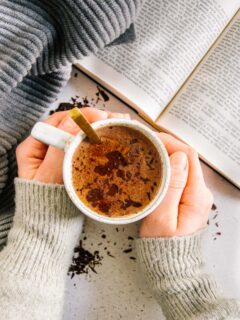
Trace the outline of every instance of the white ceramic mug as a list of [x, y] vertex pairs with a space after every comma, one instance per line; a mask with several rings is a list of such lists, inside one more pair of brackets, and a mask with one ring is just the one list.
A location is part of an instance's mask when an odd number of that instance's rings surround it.
[[41, 122], [36, 123], [32, 130], [31, 135], [36, 139], [44, 143], [64, 150], [65, 154], [63, 166], [63, 177], [66, 190], [70, 198], [79, 210], [88, 216], [98, 221], [110, 224], [126, 224], [134, 222], [143, 218], [149, 214], [160, 204], [166, 193], [169, 184], [170, 176], [170, 164], [167, 152], [163, 144], [154, 132], [139, 122], [133, 120], [114, 118], [96, 122], [92, 124], [93, 128], [96, 129], [108, 126], [125, 126], [137, 130], [150, 140], [156, 148], [159, 153], [162, 163], [163, 174], [161, 184], [158, 191], [155, 196], [148, 205], [137, 213], [119, 217], [109, 217], [101, 215], [87, 207], [79, 198], [73, 186], [72, 179], [72, 159], [76, 149], [86, 136], [83, 132], [81, 132], [75, 136], [63, 131], [48, 124]]

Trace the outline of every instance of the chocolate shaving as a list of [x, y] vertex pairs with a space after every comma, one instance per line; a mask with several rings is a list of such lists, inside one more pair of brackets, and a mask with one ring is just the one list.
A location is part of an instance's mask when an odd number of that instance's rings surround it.
[[99, 97], [98, 98], [101, 96], [103, 98], [104, 102], [108, 101], [109, 99], [109, 97], [105, 91], [98, 86], [97, 85], [98, 92], [95, 94]]
[[212, 206], [211, 210], [213, 211], [217, 210], [217, 208], [216, 204], [213, 203]]
[[107, 250], [107, 255], [113, 258], [116, 258], [108, 251]]
[[129, 199], [125, 199], [124, 203], [121, 205], [122, 210], [123, 209], [126, 209], [131, 206], [136, 207], [134, 208], [138, 208], [142, 206], [142, 203], [134, 201], [129, 197]]
[[132, 248], [127, 249], [123, 250], [124, 253], [128, 253], [132, 252]]
[[102, 258], [97, 250], [92, 253], [89, 251], [83, 248], [82, 244], [82, 240], [80, 240], [79, 244], [74, 250], [74, 254], [72, 259], [72, 263], [69, 269], [68, 274], [71, 278], [72, 279], [75, 275], [84, 274], [88, 274], [91, 269], [94, 273], [97, 273], [96, 269], [96, 266], [101, 265]]

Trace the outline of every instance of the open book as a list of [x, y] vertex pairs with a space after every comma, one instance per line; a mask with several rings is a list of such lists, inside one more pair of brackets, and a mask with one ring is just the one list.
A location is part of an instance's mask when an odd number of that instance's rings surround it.
[[140, 115], [159, 129], [171, 133], [196, 149], [204, 160], [233, 183], [240, 188], [240, 9], [240, 0], [147, 0], [136, 22], [137, 39], [134, 43], [117, 46], [109, 47], [96, 55], [88, 57], [76, 63], [78, 67], [137, 111]]

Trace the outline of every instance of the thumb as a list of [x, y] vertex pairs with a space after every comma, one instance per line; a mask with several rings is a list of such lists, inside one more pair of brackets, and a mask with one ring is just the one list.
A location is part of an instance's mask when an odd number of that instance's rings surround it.
[[182, 194], [187, 182], [188, 172], [188, 161], [187, 156], [185, 153], [181, 152], [175, 152], [170, 156], [171, 174], [169, 188], [166, 195], [164, 199], [160, 205], [161, 207], [161, 211], [170, 212], [168, 213], [174, 212], [178, 213], [178, 208], [181, 198]]
[[171, 172], [171, 177], [169, 187], [166, 196], [157, 208], [150, 215], [146, 217], [141, 225], [140, 230], [140, 237], [150, 237], [169, 236], [169, 230], [171, 236], [173, 229], [175, 232], [177, 227], [178, 221], [178, 217], [179, 205], [181, 197], [187, 181], [188, 173], [188, 162], [187, 155], [182, 152], [175, 152], [170, 156]]

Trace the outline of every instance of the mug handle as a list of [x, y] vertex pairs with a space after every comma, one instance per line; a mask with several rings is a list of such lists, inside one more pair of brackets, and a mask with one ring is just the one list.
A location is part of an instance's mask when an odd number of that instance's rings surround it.
[[41, 122], [37, 122], [32, 129], [31, 134], [32, 137], [45, 144], [53, 146], [59, 149], [66, 150], [66, 146], [67, 147], [74, 136], [64, 131], [46, 123]]

